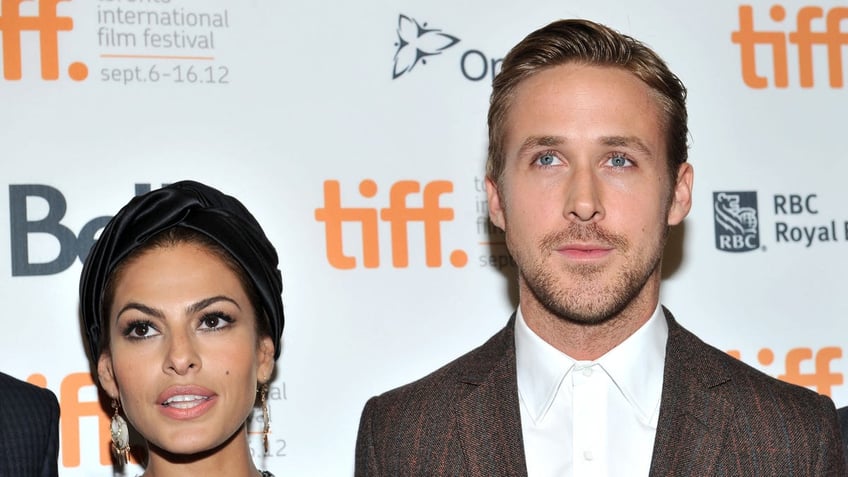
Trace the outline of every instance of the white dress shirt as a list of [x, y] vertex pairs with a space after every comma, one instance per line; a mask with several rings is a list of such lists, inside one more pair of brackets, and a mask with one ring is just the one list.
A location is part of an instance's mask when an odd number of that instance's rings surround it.
[[523, 440], [529, 477], [581, 477], [648, 476], [659, 414], [668, 326], [659, 304], [652, 317], [630, 337], [595, 361], [578, 361], [557, 350], [533, 332], [526, 324], [519, 307], [515, 324], [516, 366]]

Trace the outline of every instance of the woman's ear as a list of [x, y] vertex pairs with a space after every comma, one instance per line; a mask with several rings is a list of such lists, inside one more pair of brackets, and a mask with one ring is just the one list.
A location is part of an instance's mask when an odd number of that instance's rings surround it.
[[114, 399], [118, 397], [119, 393], [118, 387], [116, 382], [110, 353], [108, 351], [104, 351], [100, 355], [97, 368], [100, 384], [110, 397]]
[[258, 350], [258, 359], [257, 378], [260, 383], [266, 383], [270, 380], [273, 370], [275, 362], [274, 356], [275, 352], [275, 347], [270, 336], [265, 336], [260, 339]]

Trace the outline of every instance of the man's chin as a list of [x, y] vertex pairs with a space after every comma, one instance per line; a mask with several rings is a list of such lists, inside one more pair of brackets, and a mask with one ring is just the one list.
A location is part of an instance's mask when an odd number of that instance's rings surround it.
[[598, 308], [597, 306], [588, 307], [584, 306], [569, 306], [571, 307], [556, 306], [552, 307], [544, 305], [549, 312], [561, 320], [584, 326], [600, 326], [612, 320], [620, 311], [617, 307]]

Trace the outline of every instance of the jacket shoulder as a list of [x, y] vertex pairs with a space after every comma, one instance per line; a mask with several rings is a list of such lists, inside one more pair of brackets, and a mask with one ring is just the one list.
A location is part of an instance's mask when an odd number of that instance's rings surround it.
[[369, 402], [380, 402], [384, 407], [396, 403], [401, 404], [414, 402], [424, 405], [450, 404], [461, 398], [478, 384], [487, 378], [497, 365], [510, 358], [514, 361], [514, 344], [512, 319], [509, 324], [480, 346], [468, 352], [427, 375], [419, 379], [376, 396]]
[[48, 389], [42, 388], [0, 372], [0, 399], [1, 407], [6, 409], [10, 412], [17, 413], [22, 409], [39, 410], [50, 410], [47, 412], [58, 414], [58, 402], [54, 393]]
[[[805, 387], [786, 382], [771, 376], [711, 345], [707, 344], [690, 332], [680, 327], [682, 345], [691, 354], [689, 362], [696, 364], [692, 371], [698, 373], [707, 385], [716, 385], [723, 381], [732, 381], [736, 390], [742, 397], [737, 401], [742, 404], [757, 404], [756, 396], [773, 400], [789, 402], [798, 400], [809, 403], [813, 401], [830, 400], [825, 397]], [[710, 379], [716, 381], [711, 383]]]
[[[460, 422], [466, 405], [488, 407], [491, 391], [496, 394], [506, 388], [515, 388], [515, 364], [512, 319], [507, 326], [479, 347], [463, 355], [422, 378], [374, 397], [367, 402], [361, 416], [357, 439], [355, 473], [357, 477], [384, 475], [418, 475], [439, 476], [456, 475], [464, 467], [460, 443], [463, 426]], [[478, 390], [485, 390], [483, 399]]]

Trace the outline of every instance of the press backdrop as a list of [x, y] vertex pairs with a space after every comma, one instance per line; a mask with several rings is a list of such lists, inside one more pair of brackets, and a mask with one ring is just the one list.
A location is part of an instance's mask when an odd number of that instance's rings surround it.
[[531, 31], [557, 18], [586, 18], [603, 22], [646, 42], [660, 53], [688, 86], [695, 186], [693, 211], [673, 235], [667, 253], [662, 300], [688, 329], [771, 375], [807, 386], [848, 406], [843, 351], [847, 335], [844, 265], [848, 252], [848, 198], [844, 132], [847, 8], [840, 2], [545, 1], [419, 1], [3, 0], [0, 4], [2, 71], [0, 86], [0, 302], [0, 370], [53, 389], [62, 405], [60, 468], [62, 476], [111, 476], [104, 413], [98, 401], [79, 333], [77, 287], [81, 261], [106, 219], [135, 194], [187, 177], [207, 182], [240, 198], [257, 216], [280, 253], [286, 312], [284, 348], [272, 386], [272, 449], [263, 457], [257, 436], [250, 437], [258, 463], [279, 476], [351, 476], [359, 411], [368, 397], [420, 377], [483, 341], [503, 325], [514, 308], [514, 269], [498, 235], [488, 223], [482, 178], [486, 146], [486, 113], [491, 81], [508, 49]]

